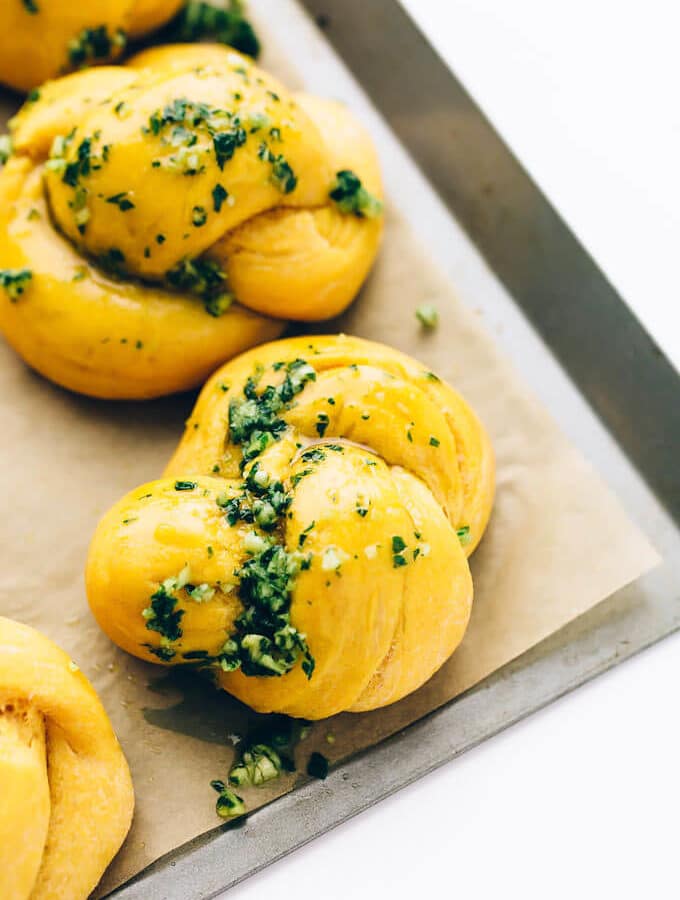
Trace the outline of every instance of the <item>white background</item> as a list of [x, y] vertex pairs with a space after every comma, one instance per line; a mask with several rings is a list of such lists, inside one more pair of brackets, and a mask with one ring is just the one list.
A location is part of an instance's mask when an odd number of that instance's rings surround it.
[[[312, 897], [326, 900], [431, 896], [474, 898], [633, 898], [647, 900], [680, 897], [678, 867], [680, 639], [676, 636], [619, 667], [232, 890], [228, 900], [253, 900], [267, 896]], [[680, 252], [680, 17], [676, 2], [609, 0], [402, 0], [514, 150], [670, 357], [680, 366], [680, 295], [677, 270]]]

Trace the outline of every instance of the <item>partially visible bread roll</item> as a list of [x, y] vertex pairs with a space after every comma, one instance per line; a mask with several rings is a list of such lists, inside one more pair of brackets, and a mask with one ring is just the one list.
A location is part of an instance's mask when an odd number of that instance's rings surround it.
[[134, 806], [133, 788], [128, 766], [105, 711], [93, 688], [65, 652], [40, 633], [25, 625], [0, 617], [0, 897], [4, 900], [85, 900], [95, 887], [129, 830]]

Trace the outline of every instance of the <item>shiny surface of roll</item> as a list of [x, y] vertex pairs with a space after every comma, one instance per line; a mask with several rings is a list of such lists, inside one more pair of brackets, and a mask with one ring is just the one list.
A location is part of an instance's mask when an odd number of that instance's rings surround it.
[[101, 627], [120, 647], [144, 659], [167, 664], [188, 663], [209, 671], [222, 687], [257, 710], [282, 712], [315, 720], [345, 710], [361, 711], [390, 704], [422, 685], [450, 656], [464, 635], [472, 604], [472, 582], [467, 560], [484, 533], [494, 497], [494, 459], [484, 428], [460, 395], [417, 361], [382, 345], [347, 336], [294, 338], [259, 347], [226, 364], [205, 386], [163, 478], [137, 488], [115, 505], [100, 522], [90, 549], [86, 575], [89, 603]]
[[7, 900], [85, 900], [95, 887], [129, 830], [134, 803], [129, 769], [106, 714], [94, 690], [66, 653], [34, 629], [0, 616], [0, 897]]
[[90, 69], [46, 84], [12, 121], [13, 154], [0, 174], [0, 325], [9, 341], [32, 367], [67, 388], [101, 397], [149, 397], [197, 386], [221, 363], [247, 348], [280, 335], [287, 319], [324, 319], [340, 313], [354, 298], [374, 262], [382, 231], [380, 172], [371, 140], [342, 104], [292, 93], [244, 56], [218, 45], [180, 45], [145, 50], [125, 66]]
[[179, 10], [186, 0], [89, 0], [85, 4], [68, 0], [4, 0], [0, 5], [0, 81], [20, 91], [27, 91], [50, 79], [86, 65], [96, 65], [115, 60], [124, 50], [128, 37], [139, 37], [167, 23]]

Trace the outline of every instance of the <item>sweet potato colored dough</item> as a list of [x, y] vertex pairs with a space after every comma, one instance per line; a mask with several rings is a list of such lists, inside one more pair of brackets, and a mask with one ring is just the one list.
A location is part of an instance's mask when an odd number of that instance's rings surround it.
[[362, 711], [390, 704], [419, 687], [448, 659], [463, 637], [470, 615], [473, 587], [467, 559], [482, 537], [492, 507], [495, 461], [484, 427], [459, 394], [416, 361], [390, 348], [353, 337], [290, 338], [255, 349], [228, 363], [206, 384], [163, 478], [136, 488], [113, 507], [101, 520], [90, 547], [86, 578], [89, 603], [102, 629], [123, 649], [143, 659], [170, 665], [187, 662], [211, 673], [220, 686], [254, 708], [318, 720], [343, 710]]
[[37, 100], [27, 103], [12, 123], [13, 154], [0, 174], [0, 330], [30, 366], [66, 388], [104, 398], [145, 398], [187, 389], [202, 383], [219, 364], [250, 347], [279, 335], [287, 319], [320, 320], [340, 313], [356, 295], [376, 256], [382, 230], [380, 171], [371, 141], [344, 105], [303, 94], [293, 95], [245, 56], [218, 45], [180, 45], [147, 50], [120, 67], [102, 67], [67, 76], [43, 87]]
[[135, 804], [129, 769], [105, 711], [94, 690], [66, 653], [33, 628], [0, 616], [0, 898], [10, 900], [86, 900], [118, 850], [129, 829]]
[[100, 64], [115, 59], [124, 48], [127, 38], [139, 38], [168, 22], [179, 10], [186, 0], [50, 0], [3, 0], [0, 4], [0, 81], [20, 91], [26, 91], [82, 65]]

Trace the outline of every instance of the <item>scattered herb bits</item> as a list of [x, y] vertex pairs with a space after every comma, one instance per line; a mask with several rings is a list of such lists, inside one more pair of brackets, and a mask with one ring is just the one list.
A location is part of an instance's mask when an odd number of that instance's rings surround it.
[[177, 491], [190, 491], [194, 490], [197, 486], [196, 482], [184, 480], [179, 480], [175, 482], [174, 489]]
[[136, 207], [135, 204], [130, 200], [126, 192], [121, 192], [106, 198], [106, 202], [117, 206], [121, 212], [126, 212]]
[[427, 330], [432, 330], [436, 329], [439, 323], [439, 314], [437, 308], [431, 304], [423, 304], [416, 309], [416, 317], [423, 327]]
[[460, 543], [463, 547], [467, 546], [471, 540], [471, 534], [469, 525], [465, 525], [457, 529], [457, 535], [459, 539]]
[[192, 211], [192, 224], [196, 227], [201, 227], [206, 224], [208, 215], [205, 207], [201, 206], [195, 206]]
[[396, 535], [392, 537], [393, 568], [398, 568], [407, 565], [407, 560], [404, 554], [407, 546], [402, 536]]
[[0, 135], [0, 165], [5, 165], [11, 156], [13, 151], [12, 140], [10, 136], [5, 134], [6, 135]]
[[237, 786], [244, 786], [248, 785], [259, 786], [271, 780], [278, 778], [283, 768], [281, 757], [273, 748], [263, 743], [258, 743], [243, 751], [240, 758], [230, 771], [228, 780], [230, 785]]
[[259, 148], [258, 153], [258, 157], [263, 161], [271, 164], [271, 169], [270, 180], [279, 191], [284, 194], [288, 194], [295, 190], [298, 180], [296, 175], [290, 165], [282, 154], [274, 154], [266, 144], [262, 143]]
[[336, 173], [336, 178], [329, 192], [329, 196], [341, 212], [347, 214], [352, 214], [360, 218], [376, 218], [382, 214], [383, 207], [382, 202], [367, 191], [355, 173], [349, 170], [342, 170]]
[[33, 276], [32, 271], [26, 267], [21, 269], [8, 269], [0, 270], [0, 286], [6, 293], [12, 302], [16, 302], [24, 293]]
[[213, 41], [226, 44], [256, 59], [260, 51], [260, 43], [250, 22], [244, 16], [242, 0], [231, 0], [219, 6], [213, 2], [204, 2], [204, 0], [189, 0], [168, 27], [166, 41], [195, 42], [207, 37]]
[[85, 28], [74, 38], [68, 42], [68, 56], [71, 66], [76, 67], [84, 66], [94, 61], [107, 60], [123, 51], [127, 43], [127, 36], [120, 28], [111, 35], [105, 25], [90, 29]]
[[219, 213], [224, 202], [229, 197], [227, 190], [222, 186], [224, 185], [217, 183], [212, 191], [213, 207], [215, 212]]
[[218, 798], [216, 802], [216, 814], [222, 818], [230, 818], [241, 815], [246, 812], [246, 807], [243, 799], [225, 785], [223, 781], [215, 780], [210, 783], [212, 788], [219, 794]]

